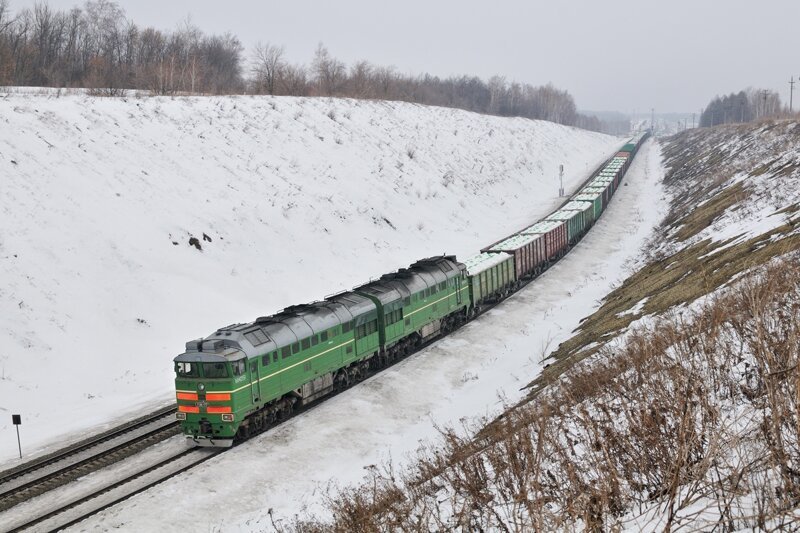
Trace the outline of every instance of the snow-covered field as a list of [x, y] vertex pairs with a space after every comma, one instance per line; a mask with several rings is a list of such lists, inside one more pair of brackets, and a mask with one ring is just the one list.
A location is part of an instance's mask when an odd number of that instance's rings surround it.
[[80, 524], [81, 530], [98, 531], [107, 529], [180, 531], [188, 525], [207, 531], [237, 531], [270, 530], [270, 520], [283, 520], [308, 511], [319, 512], [322, 494], [331, 486], [344, 486], [362, 479], [366, 469], [391, 461], [400, 468], [417, 448], [436, 439], [436, 425], [459, 425], [461, 420], [500, 412], [503, 397], [510, 402], [522, 397], [521, 387], [540, 371], [543, 355], [568, 337], [581, 320], [638, 259], [641, 249], [664, 214], [661, 160], [658, 148], [648, 141], [627, 174], [625, 182], [603, 218], [568, 256], [527, 288], [447, 338], [340, 395], [205, 464]]
[[[183, 343], [229, 323], [251, 320], [291, 304], [317, 299], [426, 256], [443, 252], [466, 255], [533, 221], [558, 205], [558, 164], [565, 164], [565, 185], [570, 191], [622, 143], [619, 139], [544, 122], [483, 116], [461, 111], [397, 103], [318, 99], [252, 97], [103, 99], [80, 95], [60, 96], [45, 92], [0, 95], [0, 434], [0, 459], [9, 467], [18, 451], [10, 413], [23, 414], [22, 439], [26, 455], [173, 400], [171, 357], [182, 351]], [[417, 377], [433, 375], [444, 396], [451, 387], [494, 391], [504, 385], [491, 376], [511, 369], [493, 366], [478, 349], [463, 357], [477, 363], [475, 380], [438, 356], [426, 355], [399, 367], [350, 396], [342, 396], [256, 442], [263, 444], [292, 441], [292, 447], [274, 446], [272, 459], [257, 467], [260, 479], [275, 480], [281, 477], [264, 470], [269, 463], [285, 469], [307, 459], [293, 454], [294, 445], [309, 446], [296, 431], [327, 434], [346, 442], [358, 428], [316, 425], [347, 402], [354, 415], [339, 422], [359, 425], [396, 405], [412, 423], [430, 427], [425, 398], [414, 385]], [[427, 352], [456, 351], [482, 337], [477, 324]], [[388, 425], [372, 435], [383, 451], [408, 436]], [[273, 493], [242, 501], [230, 508], [255, 513]], [[514, 344], [535, 362], [540, 346], [528, 336]], [[556, 286], [558, 298], [587, 266], [577, 265]], [[238, 454], [257, 449], [258, 443], [225, 457], [220, 464], [236, 465]], [[478, 399], [458, 412], [470, 414], [486, 403]], [[511, 325], [499, 309], [488, 320]], [[317, 469], [309, 486], [326, 478], [326, 471]], [[212, 480], [216, 474], [196, 472], [189, 477]], [[635, 201], [626, 187], [619, 203]], [[499, 361], [505, 357], [496, 344], [490, 351]], [[188, 244], [195, 237], [203, 251]], [[357, 398], [373, 393], [366, 404]]]

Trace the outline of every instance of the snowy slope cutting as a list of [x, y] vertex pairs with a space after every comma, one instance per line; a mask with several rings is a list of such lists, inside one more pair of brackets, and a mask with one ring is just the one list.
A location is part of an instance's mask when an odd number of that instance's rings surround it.
[[[423, 257], [444, 252], [466, 255], [535, 220], [558, 204], [557, 167], [563, 163], [568, 191], [621, 144], [619, 139], [544, 122], [483, 116], [461, 111], [398, 103], [263, 97], [100, 99], [83, 96], [7, 94], [0, 98], [0, 384], [0, 410], [24, 415], [23, 437], [29, 451], [79, 430], [173, 399], [171, 361], [186, 340], [207, 334], [217, 327], [270, 313], [290, 304], [317, 299]], [[9, 459], [17, 450], [7, 413], [1, 420], [0, 458]]]
[[[182, 531], [190, 523], [192, 528], [213, 531], [272, 531], [272, 520], [285, 527], [296, 513], [325, 513], [322, 506], [328, 487], [346, 487], [361, 480], [368, 472], [390, 460], [398, 473], [407, 467], [416, 450], [435, 441], [439, 427], [469, 425], [476, 417], [497, 415], [503, 407], [502, 397], [513, 403], [527, 393], [521, 389], [530, 378], [542, 372], [542, 356], [570, 336], [584, 315], [599, 303], [627, 269], [625, 265], [640, 256], [642, 247], [665, 213], [660, 152], [649, 140], [635, 158], [620, 188], [601, 219], [572, 251], [527, 287], [451, 335], [348, 390], [205, 463], [80, 523], [75, 530]], [[10, 513], [28, 515], [42, 503], [34, 500], [15, 507]], [[70, 494], [77, 488], [64, 486], [60, 496]], [[181, 446], [180, 436], [164, 445]]]

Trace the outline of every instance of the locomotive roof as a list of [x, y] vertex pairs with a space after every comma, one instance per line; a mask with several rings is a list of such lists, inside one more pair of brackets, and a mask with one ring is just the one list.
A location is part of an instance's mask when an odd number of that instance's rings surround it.
[[388, 281], [376, 280], [355, 288], [354, 291], [374, 296], [384, 306], [385, 312], [389, 312], [402, 305], [401, 300], [405, 297], [411, 294], [406, 284], [396, 280], [386, 280]]
[[557, 228], [563, 223], [549, 220], [543, 220], [521, 231], [520, 233], [527, 234], [542, 234], [547, 233]]
[[464, 263], [468, 275], [474, 275], [484, 271], [495, 266], [511, 259], [512, 256], [504, 252], [484, 252], [466, 259]]
[[[377, 310], [375, 303], [367, 296], [351, 291], [346, 291], [329, 297], [323, 301], [291, 306], [273, 315], [261, 317], [250, 323], [234, 324], [219, 329], [207, 337], [187, 342], [185, 352], [176, 357], [175, 361], [218, 361], [238, 358], [243, 354], [252, 357], [295, 343], [304, 338]], [[455, 256], [438, 256], [417, 261], [411, 267], [383, 277], [380, 282], [372, 282], [360, 288], [365, 292], [373, 293], [380, 299], [390, 300], [393, 294], [408, 295], [403, 293], [403, 287], [408, 292], [417, 292], [459, 274], [464, 265], [456, 261]]]
[[442, 280], [458, 276], [460, 272], [465, 269], [464, 265], [457, 261], [455, 255], [441, 255], [422, 259], [410, 265], [409, 269], [418, 272], [427, 272], [435, 275], [439, 272], [445, 276]]
[[347, 291], [327, 297], [324, 301], [329, 305], [335, 306], [341, 321], [347, 321], [353, 318], [370, 312], [376, 309], [374, 303], [366, 297], [358, 294], [352, 291]]
[[223, 359], [236, 359], [243, 353], [250, 358], [295, 343], [302, 339], [333, 327], [376, 309], [374, 303], [364, 296], [351, 292], [345, 292], [330, 297], [323, 301], [291, 306], [273, 315], [261, 317], [250, 323], [235, 324], [221, 328], [209, 336], [186, 343], [186, 352], [176, 357], [174, 361], [219, 361]]
[[456, 260], [455, 256], [447, 256], [443, 255], [423, 259], [411, 264], [407, 269], [401, 269], [396, 272], [383, 275], [379, 280], [395, 287], [403, 286], [409, 294], [419, 292], [446, 280], [457, 276], [465, 269], [464, 265]]
[[388, 284], [390, 283], [396, 286], [402, 286], [409, 294], [418, 292], [426, 289], [429, 285], [426, 279], [409, 269], [399, 269], [398, 271], [383, 275], [380, 280]]

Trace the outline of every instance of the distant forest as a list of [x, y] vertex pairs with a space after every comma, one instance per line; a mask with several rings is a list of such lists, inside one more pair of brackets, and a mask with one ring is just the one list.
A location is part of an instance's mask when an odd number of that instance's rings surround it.
[[428, 74], [412, 75], [398, 73], [393, 67], [379, 66], [361, 60], [349, 66], [332, 56], [322, 43], [318, 46], [310, 64], [293, 64], [285, 60], [285, 48], [272, 44], [257, 44], [247, 56], [239, 39], [234, 34], [208, 35], [188, 21], [172, 32], [139, 26], [127, 17], [119, 4], [110, 0], [93, 0], [67, 11], [56, 10], [43, 3], [36, 3], [33, 8], [12, 12], [9, 0], [0, 0], [0, 86], [25, 86], [87, 88], [95, 95], [121, 96], [128, 90], [143, 90], [159, 95], [194, 94], [259, 94], [305, 96], [323, 96], [394, 100], [457, 108], [488, 114], [540, 119], [596, 131], [628, 132], [630, 123], [603, 123], [598, 117], [579, 114], [571, 94], [551, 85], [537, 86], [507, 81], [503, 76], [495, 76], [486, 81], [474, 76], [442, 78]]
[[700, 122], [700, 127], [709, 127], [724, 124], [749, 122], [760, 118], [777, 115], [786, 111], [782, 107], [779, 95], [774, 91], [751, 88], [724, 96], [717, 96], [706, 106], [701, 115]]

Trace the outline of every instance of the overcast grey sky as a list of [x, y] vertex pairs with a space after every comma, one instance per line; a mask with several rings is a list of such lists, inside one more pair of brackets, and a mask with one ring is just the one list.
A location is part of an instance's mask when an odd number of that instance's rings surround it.
[[[316, 1], [120, 0], [128, 16], [139, 24], [172, 30], [190, 14], [193, 22], [207, 33], [234, 32], [249, 52], [257, 41], [285, 45], [289, 61], [309, 63], [318, 42], [323, 42], [334, 56], [348, 64], [362, 58], [379, 65], [393, 65], [402, 73], [473, 74], [486, 78], [494, 74], [537, 85], [550, 82], [574, 95], [579, 109], [631, 111], [699, 111], [713, 96], [755, 86], [776, 90], [788, 102], [789, 77], [800, 75], [800, 0], [629, 0], [624, 2], [616, 0], [496, 0], [489, 2], [442, 0], [387, 2], [360, 0]], [[50, 6], [61, 9], [83, 4], [80, 0], [49, 0]], [[34, 5], [32, 0], [11, 0], [12, 10]]]

